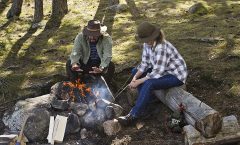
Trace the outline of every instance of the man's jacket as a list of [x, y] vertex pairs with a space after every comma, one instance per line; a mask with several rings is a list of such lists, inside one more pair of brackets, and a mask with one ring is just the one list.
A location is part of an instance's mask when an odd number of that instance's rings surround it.
[[[79, 63], [79, 61], [84, 62], [82, 63], [87, 64], [88, 60], [89, 60], [90, 54], [91, 49], [89, 43], [86, 38], [87, 37], [81, 33], [77, 35], [74, 42], [74, 46], [72, 52], [70, 56], [71, 64], [75, 63]], [[105, 34], [101, 36], [100, 37], [96, 46], [98, 54], [101, 60], [101, 62], [100, 66], [105, 68], [106, 67], [108, 66], [112, 58], [112, 40], [110, 36], [111, 35]]]

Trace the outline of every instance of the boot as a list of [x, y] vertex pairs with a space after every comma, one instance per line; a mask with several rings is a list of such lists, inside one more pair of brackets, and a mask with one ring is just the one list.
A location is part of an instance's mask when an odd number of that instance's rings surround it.
[[130, 114], [129, 114], [125, 116], [121, 116], [117, 119], [121, 125], [126, 126], [133, 125], [137, 120], [138, 119]]

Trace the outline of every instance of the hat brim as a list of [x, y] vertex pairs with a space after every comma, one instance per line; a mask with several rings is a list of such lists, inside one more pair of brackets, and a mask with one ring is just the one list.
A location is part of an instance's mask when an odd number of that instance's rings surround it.
[[87, 26], [84, 27], [83, 31], [82, 31], [84, 35], [91, 36], [101, 36], [105, 31], [106, 33], [107, 27], [104, 25], [101, 26], [99, 31], [89, 31], [87, 28]]
[[151, 36], [142, 38], [137, 35], [136, 36], [135, 38], [140, 42], [144, 43], [148, 42], [152, 40], [154, 40], [159, 36], [160, 32], [160, 28], [156, 28], [154, 32], [153, 32]]

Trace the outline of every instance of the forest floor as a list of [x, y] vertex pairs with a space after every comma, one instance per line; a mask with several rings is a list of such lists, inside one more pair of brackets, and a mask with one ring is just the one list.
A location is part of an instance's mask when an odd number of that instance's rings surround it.
[[[113, 60], [116, 65], [116, 75], [114, 78], [116, 85], [112, 90], [114, 94], [124, 83], [129, 76], [131, 68], [140, 62], [141, 52], [141, 46], [135, 39], [135, 33], [137, 25], [144, 21], [148, 21], [160, 25], [165, 33], [166, 37], [181, 53], [187, 64], [189, 73], [186, 85], [187, 91], [216, 110], [220, 112], [222, 116], [235, 115], [240, 121], [240, 2], [235, 0], [227, 0], [223, 1], [217, 0], [199, 0], [198, 2], [202, 2], [207, 9], [206, 13], [191, 14], [187, 12], [190, 7], [196, 3], [194, 0], [120, 0], [120, 4], [127, 4], [130, 8], [123, 12], [115, 12], [105, 9], [108, 5], [108, 0], [74, 0], [68, 1], [69, 12], [62, 19], [58, 26], [52, 27], [45, 27], [50, 19], [51, 11], [51, 1], [44, 0], [44, 19], [41, 23], [40, 27], [36, 29], [31, 29], [32, 20], [34, 12], [34, 4], [33, 0], [25, 0], [23, 6], [22, 13], [19, 18], [12, 20], [6, 20], [6, 14], [11, 4], [0, 4], [0, 72], [1, 94], [5, 92], [16, 92], [39, 81], [40, 79], [50, 75], [59, 74], [65, 75], [65, 63], [72, 49], [75, 36], [80, 32], [88, 20], [95, 18], [100, 20], [108, 27], [108, 31], [112, 36], [114, 42], [113, 47]], [[165, 116], [171, 113], [163, 104], [156, 104], [157, 108], [156, 113], [144, 121], [144, 127], [138, 130], [134, 127], [124, 128], [120, 133], [115, 136], [105, 140], [106, 144], [112, 144], [116, 138], [130, 140], [128, 144], [184, 144], [184, 140], [182, 134], [171, 134], [164, 125]], [[10, 96], [6, 95], [0, 98], [0, 109], [3, 110], [2, 105], [6, 102], [16, 99], [14, 95]], [[130, 109], [130, 105], [126, 106], [126, 97], [123, 93], [118, 100], [119, 104], [125, 106], [125, 114]], [[6, 82], [7, 87], [3, 87], [3, 82]], [[208, 40], [214, 39], [214, 41], [205, 41], [204, 37]], [[1, 111], [0, 117], [4, 111]]]

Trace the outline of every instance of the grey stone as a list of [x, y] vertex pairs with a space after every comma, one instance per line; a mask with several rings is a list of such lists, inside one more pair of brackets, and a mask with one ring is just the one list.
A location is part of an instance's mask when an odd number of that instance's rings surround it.
[[6, 126], [8, 127], [10, 131], [19, 131], [21, 128], [22, 123], [24, 122], [24, 117], [25, 119], [28, 115], [30, 113], [36, 108], [44, 108], [48, 109], [51, 108], [50, 102], [52, 101], [52, 96], [48, 94], [46, 95], [40, 96], [35, 98], [31, 98], [24, 100], [22, 100], [18, 101], [12, 109], [13, 110], [8, 110], [8, 111], [4, 113], [3, 119], [2, 119], [5, 125]]
[[99, 108], [103, 108], [103, 109], [110, 105], [112, 103], [104, 99], [98, 99], [96, 102], [97, 107]]
[[81, 139], [83, 139], [87, 138], [88, 133], [86, 129], [87, 128], [82, 128], [84, 129], [81, 129], [80, 133]]
[[50, 113], [44, 108], [37, 108], [35, 109], [34, 109], [29, 117], [28, 117], [26, 125], [24, 129], [24, 133], [26, 137], [27, 137], [29, 141], [40, 141], [46, 139], [48, 133], [48, 129], [50, 117]]
[[112, 103], [109, 105], [112, 106], [114, 110], [115, 116], [116, 117], [118, 117], [122, 115], [123, 109], [120, 105]]
[[82, 126], [88, 128], [94, 128], [95, 123], [96, 124], [94, 115], [93, 111], [91, 111], [87, 112], [83, 117], [81, 117]]
[[75, 133], [79, 131], [80, 129], [81, 124], [80, 123], [79, 119], [77, 115], [73, 113], [70, 113], [68, 117], [66, 128], [65, 134], [67, 135], [68, 134]]
[[188, 12], [192, 14], [199, 14], [204, 15], [202, 14], [207, 14], [208, 12], [207, 8], [205, 7], [204, 6], [202, 3], [197, 3], [195, 4], [189, 8]]
[[70, 106], [68, 101], [66, 100], [58, 100], [55, 96], [51, 103], [52, 107], [55, 109], [63, 111], [67, 110]]
[[112, 5], [106, 8], [108, 10], [114, 11], [118, 13], [124, 12], [128, 10], [129, 8], [130, 7], [126, 4], [114, 4], [116, 5]]
[[106, 116], [105, 111], [101, 109], [96, 109], [98, 110], [94, 111], [94, 113], [96, 124], [97, 124], [101, 126], [104, 121], [106, 121]]
[[119, 121], [115, 119], [113, 120], [109, 120], [104, 122], [103, 125], [104, 131], [108, 136], [117, 135], [115, 134], [121, 130], [121, 126], [119, 122], [117, 122]]
[[115, 116], [114, 108], [111, 106], [107, 106], [105, 109], [106, 116], [108, 120], [110, 120], [114, 118]]
[[83, 116], [86, 112], [88, 108], [88, 105], [83, 103], [73, 103], [73, 101], [70, 105], [70, 107], [73, 111], [73, 112], [79, 116], [79, 117]]

